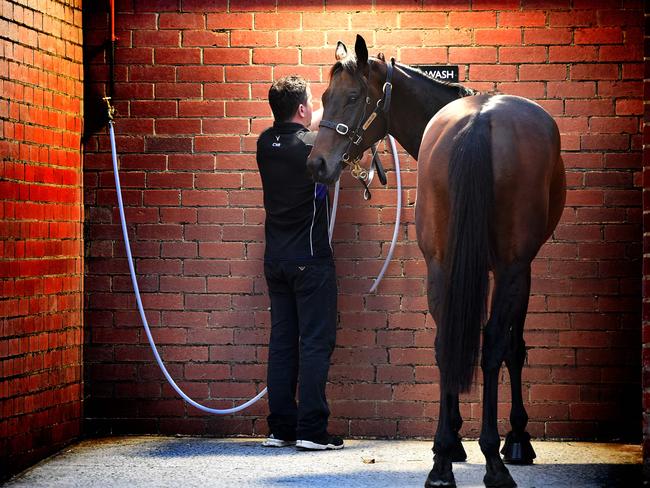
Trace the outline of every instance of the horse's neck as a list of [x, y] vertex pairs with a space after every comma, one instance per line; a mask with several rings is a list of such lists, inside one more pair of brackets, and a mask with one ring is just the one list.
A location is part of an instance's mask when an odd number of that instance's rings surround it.
[[390, 132], [413, 158], [417, 160], [420, 144], [426, 127], [431, 118], [446, 104], [460, 97], [458, 89], [423, 78], [408, 75], [400, 69], [396, 69], [393, 84], [392, 100], [390, 115]]

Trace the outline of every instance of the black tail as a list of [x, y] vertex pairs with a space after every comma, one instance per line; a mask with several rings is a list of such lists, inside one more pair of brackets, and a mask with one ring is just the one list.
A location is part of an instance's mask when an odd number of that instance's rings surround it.
[[444, 388], [448, 391], [464, 392], [470, 389], [472, 382], [480, 345], [481, 326], [486, 321], [491, 246], [490, 241], [490, 219], [494, 202], [490, 117], [489, 112], [478, 112], [471, 117], [466, 125], [455, 137], [449, 168], [450, 219], [445, 264], [447, 285], [437, 339], [437, 355]]

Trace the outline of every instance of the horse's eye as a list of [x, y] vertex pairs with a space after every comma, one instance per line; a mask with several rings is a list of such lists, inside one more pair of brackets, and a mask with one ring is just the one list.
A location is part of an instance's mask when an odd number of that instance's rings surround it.
[[355, 103], [358, 99], [358, 97], [356, 96], [352, 96], [348, 97], [347, 103], [350, 104]]

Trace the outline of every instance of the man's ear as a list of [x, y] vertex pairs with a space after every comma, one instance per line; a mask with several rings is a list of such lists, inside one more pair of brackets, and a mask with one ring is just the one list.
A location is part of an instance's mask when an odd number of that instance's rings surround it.
[[337, 61], [340, 61], [349, 55], [346, 47], [344, 43], [338, 40], [337, 45], [335, 52], [335, 56]]
[[366, 43], [363, 37], [357, 34], [356, 38], [355, 47], [355, 52], [357, 60], [357, 69], [361, 69], [363, 74], [367, 76], [369, 72], [368, 61], [368, 51]]

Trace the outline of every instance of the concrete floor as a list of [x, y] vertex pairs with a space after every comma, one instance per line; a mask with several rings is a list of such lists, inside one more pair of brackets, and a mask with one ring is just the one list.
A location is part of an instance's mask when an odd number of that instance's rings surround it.
[[[116, 437], [83, 441], [40, 463], [5, 483], [3, 488], [110, 487], [120, 488], [155, 487], [212, 487], [216, 488], [247, 487], [316, 486], [320, 488], [377, 487], [395, 488], [422, 487], [431, 466], [431, 441], [402, 441], [348, 440], [344, 450], [323, 452], [304, 452], [291, 448], [261, 448], [259, 439], [225, 439], [182, 437], [139, 437]], [[616, 487], [632, 488], [641, 486], [641, 451], [639, 445], [604, 444], [568, 442], [534, 442], [538, 463], [531, 466], [511, 466], [510, 471], [520, 488], [547, 487], [559, 488]], [[468, 454], [468, 462], [453, 464], [458, 487], [483, 487], [484, 459], [475, 440], [463, 443]]]

